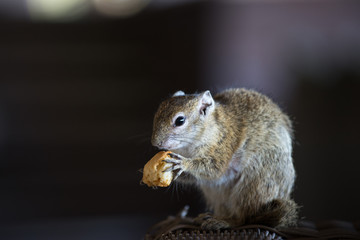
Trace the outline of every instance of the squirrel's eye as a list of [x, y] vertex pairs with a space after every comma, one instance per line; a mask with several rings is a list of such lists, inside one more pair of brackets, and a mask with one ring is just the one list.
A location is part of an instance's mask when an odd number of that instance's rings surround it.
[[184, 116], [180, 116], [176, 118], [174, 126], [175, 125], [176, 126], [180, 126], [184, 124], [185, 122], [185, 117]]

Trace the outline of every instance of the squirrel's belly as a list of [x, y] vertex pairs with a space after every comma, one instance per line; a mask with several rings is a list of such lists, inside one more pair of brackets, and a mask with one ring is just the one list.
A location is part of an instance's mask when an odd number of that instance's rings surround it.
[[213, 184], [221, 185], [222, 184], [231, 184], [231, 182], [238, 181], [241, 175], [241, 172], [243, 168], [242, 166], [243, 158], [244, 155], [242, 150], [238, 150], [233, 156], [229, 163], [228, 167], [226, 171], [219, 179], [215, 180], [214, 180]]
[[239, 194], [240, 189], [238, 189], [234, 192], [235, 185], [239, 185], [239, 181], [243, 180], [239, 177], [238, 179], [231, 182], [221, 184], [217, 183], [217, 184], [213, 183], [213, 184], [210, 183], [199, 185], [199, 187], [202, 191], [204, 198], [205, 198], [208, 209], [213, 212], [215, 216], [220, 217], [230, 217], [234, 216], [238, 214], [237, 207], [235, 207], [239, 201], [238, 196], [233, 196], [235, 192], [235, 194]]
[[237, 195], [242, 191], [242, 188], [234, 191], [234, 187], [236, 188], [243, 185], [242, 183], [243, 179], [241, 174], [242, 170], [242, 163], [244, 155], [240, 149], [233, 156], [229, 164], [226, 172], [219, 178], [215, 180], [206, 180], [198, 181], [198, 187], [202, 190], [203, 194], [208, 206], [209, 210], [213, 211], [215, 215], [219, 217], [224, 216], [233, 216], [237, 214], [235, 207], [238, 201], [238, 196], [233, 196], [234, 194]]

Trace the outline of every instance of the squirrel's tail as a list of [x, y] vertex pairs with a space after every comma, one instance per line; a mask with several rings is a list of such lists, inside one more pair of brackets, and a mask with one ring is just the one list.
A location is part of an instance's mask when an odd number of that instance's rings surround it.
[[246, 219], [246, 224], [260, 224], [265, 225], [271, 227], [283, 227], [296, 226], [298, 219], [298, 212], [299, 206], [292, 200], [276, 199], [262, 206], [256, 215], [250, 216]]

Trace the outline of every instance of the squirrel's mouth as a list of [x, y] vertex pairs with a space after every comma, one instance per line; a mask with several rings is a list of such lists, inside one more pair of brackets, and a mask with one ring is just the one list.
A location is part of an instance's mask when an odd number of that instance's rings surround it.
[[169, 151], [169, 149], [165, 148], [158, 148], [159, 151]]
[[165, 139], [165, 140], [158, 143], [158, 144], [154, 145], [152, 145], [156, 147], [160, 150], [167, 151], [170, 151], [183, 148], [184, 147], [184, 143], [183, 142], [176, 139], [171, 139], [171, 138], [169, 139]]

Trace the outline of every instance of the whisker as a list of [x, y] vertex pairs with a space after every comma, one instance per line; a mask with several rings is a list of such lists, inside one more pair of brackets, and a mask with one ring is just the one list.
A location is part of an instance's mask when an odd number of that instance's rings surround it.
[[169, 139], [173, 140], [180, 141], [191, 144], [193, 143], [193, 139], [189, 138], [188, 139], [184, 138], [169, 137]]
[[178, 184], [179, 186], [178, 182], [175, 182], [176, 190], [176, 194], [178, 202], [180, 200], [180, 196], [178, 188]]
[[169, 136], [169, 138], [176, 139], [194, 139], [189, 137], [176, 136]]
[[131, 136], [130, 135], [127, 139], [131, 140], [134, 139], [141, 138], [145, 137], [150, 139], [151, 137], [151, 132], [148, 131], [144, 133], [135, 134]]

